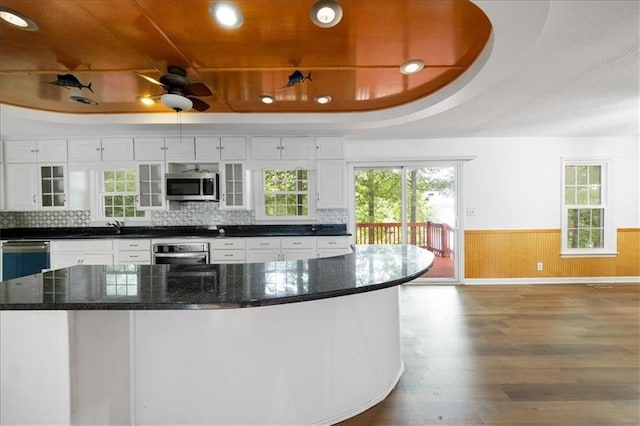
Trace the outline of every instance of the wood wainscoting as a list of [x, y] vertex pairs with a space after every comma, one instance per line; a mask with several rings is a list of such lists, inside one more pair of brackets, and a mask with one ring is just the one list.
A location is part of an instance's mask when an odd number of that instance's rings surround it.
[[[618, 255], [610, 257], [560, 257], [561, 235], [560, 229], [510, 230], [465, 230], [465, 278], [538, 278], [543, 279], [577, 277], [633, 277], [640, 276], [640, 228], [619, 228], [617, 232]], [[543, 271], [537, 271], [537, 262], [543, 262]]]

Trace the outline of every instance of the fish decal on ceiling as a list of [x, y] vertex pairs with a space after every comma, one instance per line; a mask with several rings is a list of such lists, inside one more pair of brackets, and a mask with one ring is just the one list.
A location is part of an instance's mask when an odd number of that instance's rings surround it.
[[47, 83], [59, 86], [66, 88], [72, 88], [72, 87], [80, 89], [86, 88], [92, 93], [96, 93], [92, 89], [91, 82], [87, 85], [83, 85], [75, 75], [71, 74], [58, 74], [56, 80], [51, 82], [47, 82]]
[[282, 88], [290, 87], [296, 84], [304, 82], [306, 80], [312, 81], [311, 76], [311, 72], [309, 72], [307, 76], [304, 76], [302, 72], [298, 70], [296, 70], [289, 76], [287, 84]]

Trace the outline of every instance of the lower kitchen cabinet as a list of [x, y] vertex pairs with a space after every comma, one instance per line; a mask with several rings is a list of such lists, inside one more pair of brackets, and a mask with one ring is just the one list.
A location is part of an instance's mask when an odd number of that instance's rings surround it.
[[210, 242], [210, 263], [246, 263], [246, 238], [221, 238], [219, 239], [212, 239]]
[[351, 251], [349, 244], [349, 237], [345, 236], [332, 236], [328, 237], [317, 237], [316, 244], [317, 252], [315, 257], [320, 258], [324, 258], [329, 257], [336, 256], [348, 253]]
[[114, 259], [113, 240], [107, 239], [83, 240], [52, 240], [50, 244], [50, 257], [51, 269], [56, 269], [78, 265], [110, 265], [114, 263]]
[[315, 237], [284, 237], [280, 238], [272, 237], [267, 237], [263, 238], [249, 238], [247, 245], [247, 261], [252, 262], [280, 261], [287, 260], [309, 259], [316, 257], [315, 248]]
[[131, 264], [148, 265], [152, 263], [151, 258], [151, 239], [118, 239], [114, 240], [115, 264]]

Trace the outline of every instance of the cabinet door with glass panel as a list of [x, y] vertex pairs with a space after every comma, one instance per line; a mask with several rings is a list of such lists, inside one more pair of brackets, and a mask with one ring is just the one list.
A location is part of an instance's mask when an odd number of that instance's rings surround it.
[[141, 209], [159, 209], [164, 208], [165, 204], [164, 198], [163, 179], [164, 171], [162, 163], [156, 163], [154, 164], [139, 164], [138, 169], [138, 192], [139, 190], [138, 207]]
[[64, 208], [66, 205], [66, 190], [65, 179], [66, 173], [65, 166], [61, 164], [56, 165], [39, 165], [41, 190], [40, 191], [40, 203], [42, 208]]
[[223, 209], [243, 209], [247, 208], [246, 201], [246, 190], [245, 167], [244, 163], [222, 163], [220, 169], [220, 207]]

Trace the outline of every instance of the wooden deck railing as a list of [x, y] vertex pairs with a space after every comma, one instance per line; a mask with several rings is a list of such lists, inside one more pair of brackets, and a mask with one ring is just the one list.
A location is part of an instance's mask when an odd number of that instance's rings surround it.
[[[414, 222], [408, 224], [408, 244], [424, 247], [441, 257], [450, 257], [453, 252], [453, 234], [456, 229], [445, 223], [423, 222]], [[402, 244], [401, 223], [356, 223], [356, 244]]]

